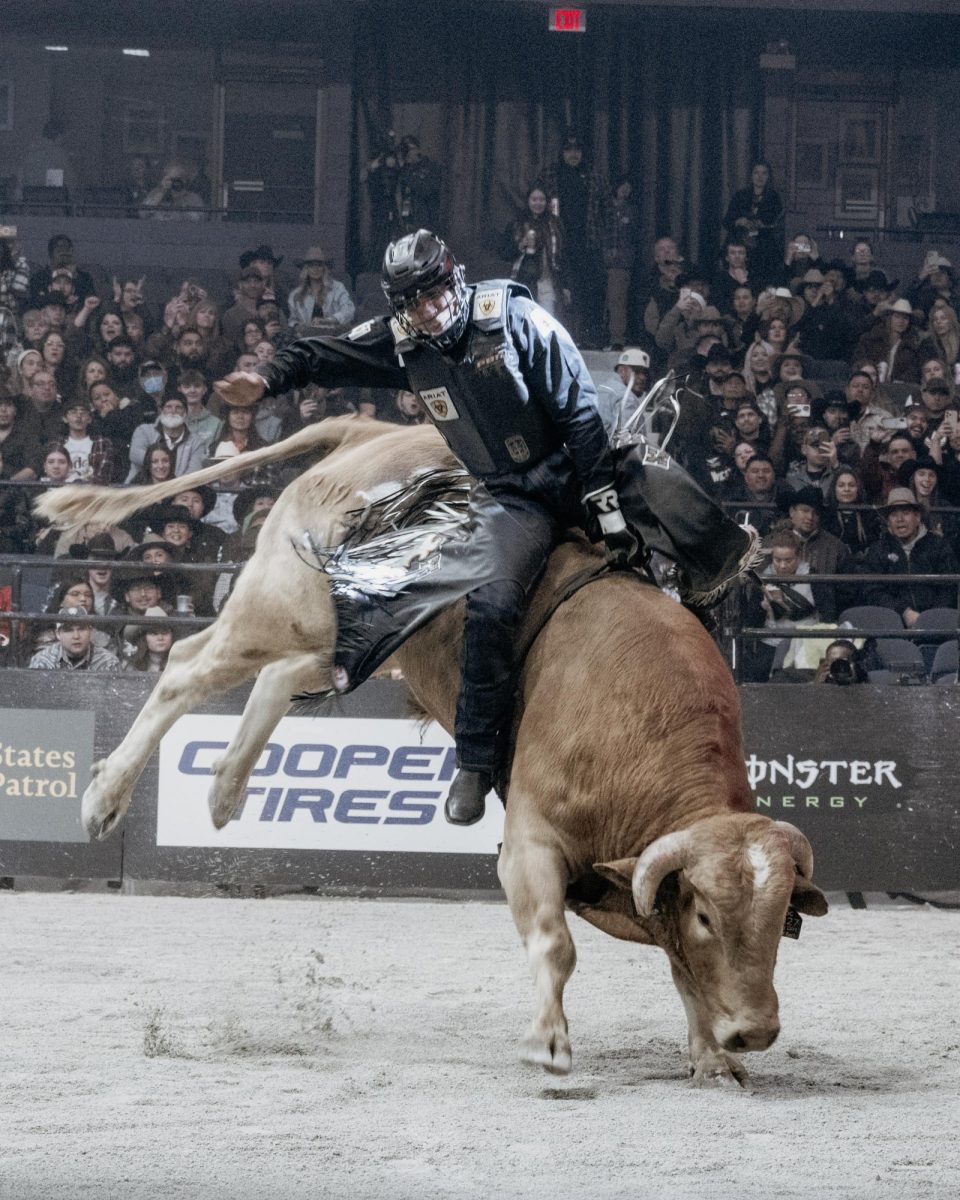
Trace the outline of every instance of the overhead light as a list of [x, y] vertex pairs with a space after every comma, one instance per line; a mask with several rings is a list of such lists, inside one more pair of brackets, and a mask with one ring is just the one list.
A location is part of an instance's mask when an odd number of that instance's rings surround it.
[[136, 57], [150, 57], [150, 52], [148, 49], [136, 48], [123, 48], [122, 53], [127, 56]]
[[69, 48], [64, 45], [48, 45], [43, 48], [47, 51], [54, 52], [67, 52]]

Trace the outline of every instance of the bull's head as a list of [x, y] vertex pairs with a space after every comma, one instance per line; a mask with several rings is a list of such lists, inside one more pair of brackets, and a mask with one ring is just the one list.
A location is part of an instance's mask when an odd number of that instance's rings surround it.
[[726, 814], [701, 820], [687, 829], [660, 837], [646, 848], [641, 856], [595, 866], [596, 872], [632, 895], [635, 925], [669, 954], [674, 979], [689, 1014], [692, 1061], [718, 1047], [734, 1052], [767, 1049], [779, 1034], [778, 1002], [772, 976], [788, 908], [819, 917], [827, 911], [826, 897], [811, 883], [813, 856], [808, 840], [795, 826], [754, 815]]

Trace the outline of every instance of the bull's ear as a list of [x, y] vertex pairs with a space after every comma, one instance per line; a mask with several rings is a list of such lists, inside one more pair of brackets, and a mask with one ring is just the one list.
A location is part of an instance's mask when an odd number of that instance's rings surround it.
[[796, 878], [790, 902], [791, 906], [799, 912], [813, 916], [824, 916], [828, 910], [828, 903], [825, 896], [816, 886], [798, 874]]
[[632, 891], [633, 872], [639, 858], [631, 857], [607, 863], [594, 863], [592, 869], [599, 875], [617, 887], [627, 891]]

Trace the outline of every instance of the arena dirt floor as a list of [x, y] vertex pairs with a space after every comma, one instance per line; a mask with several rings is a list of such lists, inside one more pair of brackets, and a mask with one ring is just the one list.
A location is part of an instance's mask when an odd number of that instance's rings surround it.
[[960, 913], [891, 906], [859, 912], [840, 904], [823, 920], [806, 919], [800, 942], [783, 941], [777, 975], [784, 1033], [769, 1052], [747, 1058], [754, 1082], [749, 1090], [693, 1090], [684, 1073], [684, 1020], [662, 954], [609, 939], [571, 917], [580, 961], [567, 993], [575, 1072], [561, 1080], [518, 1062], [515, 1049], [531, 1014], [531, 986], [507, 909], [503, 904], [297, 898], [250, 900], [6, 892], [0, 895], [0, 1195], [3, 1199], [336, 1200], [534, 1200], [686, 1200], [754, 1197], [901, 1200], [960, 1196]]

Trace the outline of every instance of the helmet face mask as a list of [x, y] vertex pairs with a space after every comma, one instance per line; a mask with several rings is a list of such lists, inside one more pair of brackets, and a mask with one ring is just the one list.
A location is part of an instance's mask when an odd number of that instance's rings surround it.
[[469, 317], [469, 296], [464, 281], [464, 272], [444, 242], [429, 231], [420, 230], [389, 244], [385, 255], [381, 283], [388, 302], [401, 328], [416, 341], [445, 348], [455, 345], [462, 335]]

